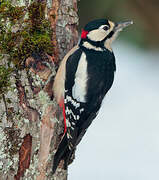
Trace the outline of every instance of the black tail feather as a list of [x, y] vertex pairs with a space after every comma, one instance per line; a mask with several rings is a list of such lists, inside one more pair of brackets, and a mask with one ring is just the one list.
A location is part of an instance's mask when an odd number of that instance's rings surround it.
[[65, 134], [60, 144], [59, 145], [57, 152], [55, 154], [53, 163], [52, 172], [54, 174], [58, 166], [61, 159], [63, 159], [63, 157], [66, 152], [68, 148], [67, 134], [65, 132]]

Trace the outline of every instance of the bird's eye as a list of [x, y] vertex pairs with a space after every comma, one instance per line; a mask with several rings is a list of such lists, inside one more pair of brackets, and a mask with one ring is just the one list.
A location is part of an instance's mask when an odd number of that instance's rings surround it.
[[109, 29], [109, 25], [108, 27], [107, 25], [102, 28], [106, 31]]

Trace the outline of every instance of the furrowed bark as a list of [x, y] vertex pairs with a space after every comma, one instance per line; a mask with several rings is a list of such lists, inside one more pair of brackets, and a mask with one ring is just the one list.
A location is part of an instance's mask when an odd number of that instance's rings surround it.
[[[38, 3], [46, 3], [46, 15], [51, 23], [52, 31], [52, 37], [53, 55], [51, 56], [45, 53], [39, 53], [35, 52], [34, 55], [27, 58], [24, 63], [24, 68], [15, 71], [11, 79], [11, 90], [7, 91], [6, 93], [0, 101], [0, 159], [0, 175], [2, 180], [11, 179], [31, 179], [44, 180], [46, 179], [67, 180], [67, 172], [63, 168], [63, 162], [60, 163], [57, 173], [53, 177], [51, 171], [54, 153], [55, 153], [59, 143], [63, 134], [63, 120], [61, 111], [53, 97], [52, 87], [54, 78], [56, 74], [56, 71], [60, 62], [64, 56], [78, 41], [78, 33], [76, 28], [78, 23], [77, 8], [77, 0], [51, 0], [43, 1], [37, 0]], [[27, 8], [29, 5], [29, 1], [24, 0], [23, 3]], [[13, 3], [20, 5], [20, 1], [13, 1]], [[5, 59], [4, 62], [0, 62], [1, 63], [5, 64]]]

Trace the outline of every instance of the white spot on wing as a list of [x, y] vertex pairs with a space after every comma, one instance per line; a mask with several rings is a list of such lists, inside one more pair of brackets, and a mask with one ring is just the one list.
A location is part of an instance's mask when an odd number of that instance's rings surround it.
[[73, 137], [68, 133], [67, 134], [68, 139]]
[[84, 108], [82, 108], [81, 110], [80, 108], [80, 113], [84, 111]]
[[71, 96], [66, 95], [66, 99], [64, 101], [65, 103], [70, 102], [75, 108], [76, 110], [79, 106], [80, 108], [80, 103], [79, 103], [74, 100], [73, 100]]
[[[72, 115], [73, 119], [75, 120], [79, 120], [79, 115], [75, 115], [72, 110], [67, 107], [66, 107], [65, 111], [66, 115]], [[66, 127], [70, 127], [69, 121], [66, 117], [66, 125], [68, 120], [68, 126]]]
[[87, 64], [86, 57], [85, 53], [82, 53], [78, 66], [75, 76], [75, 83], [73, 87], [72, 92], [73, 98], [80, 102], [86, 102], [85, 96], [86, 94], [87, 89], [86, 89], [88, 77], [87, 68]]

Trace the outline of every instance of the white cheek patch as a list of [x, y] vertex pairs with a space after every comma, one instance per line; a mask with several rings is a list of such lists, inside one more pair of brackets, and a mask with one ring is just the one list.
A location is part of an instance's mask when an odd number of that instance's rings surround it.
[[89, 32], [87, 36], [90, 40], [95, 41], [101, 41], [107, 36], [107, 32], [103, 29], [100, 28], [100, 29], [93, 30]]
[[88, 76], [87, 69], [87, 64], [85, 52], [84, 54], [83, 52], [79, 61], [78, 67], [75, 75], [75, 83], [72, 89], [72, 94], [73, 98], [80, 102], [86, 102], [86, 101], [85, 97], [87, 92], [87, 87], [86, 89], [87, 85]]

